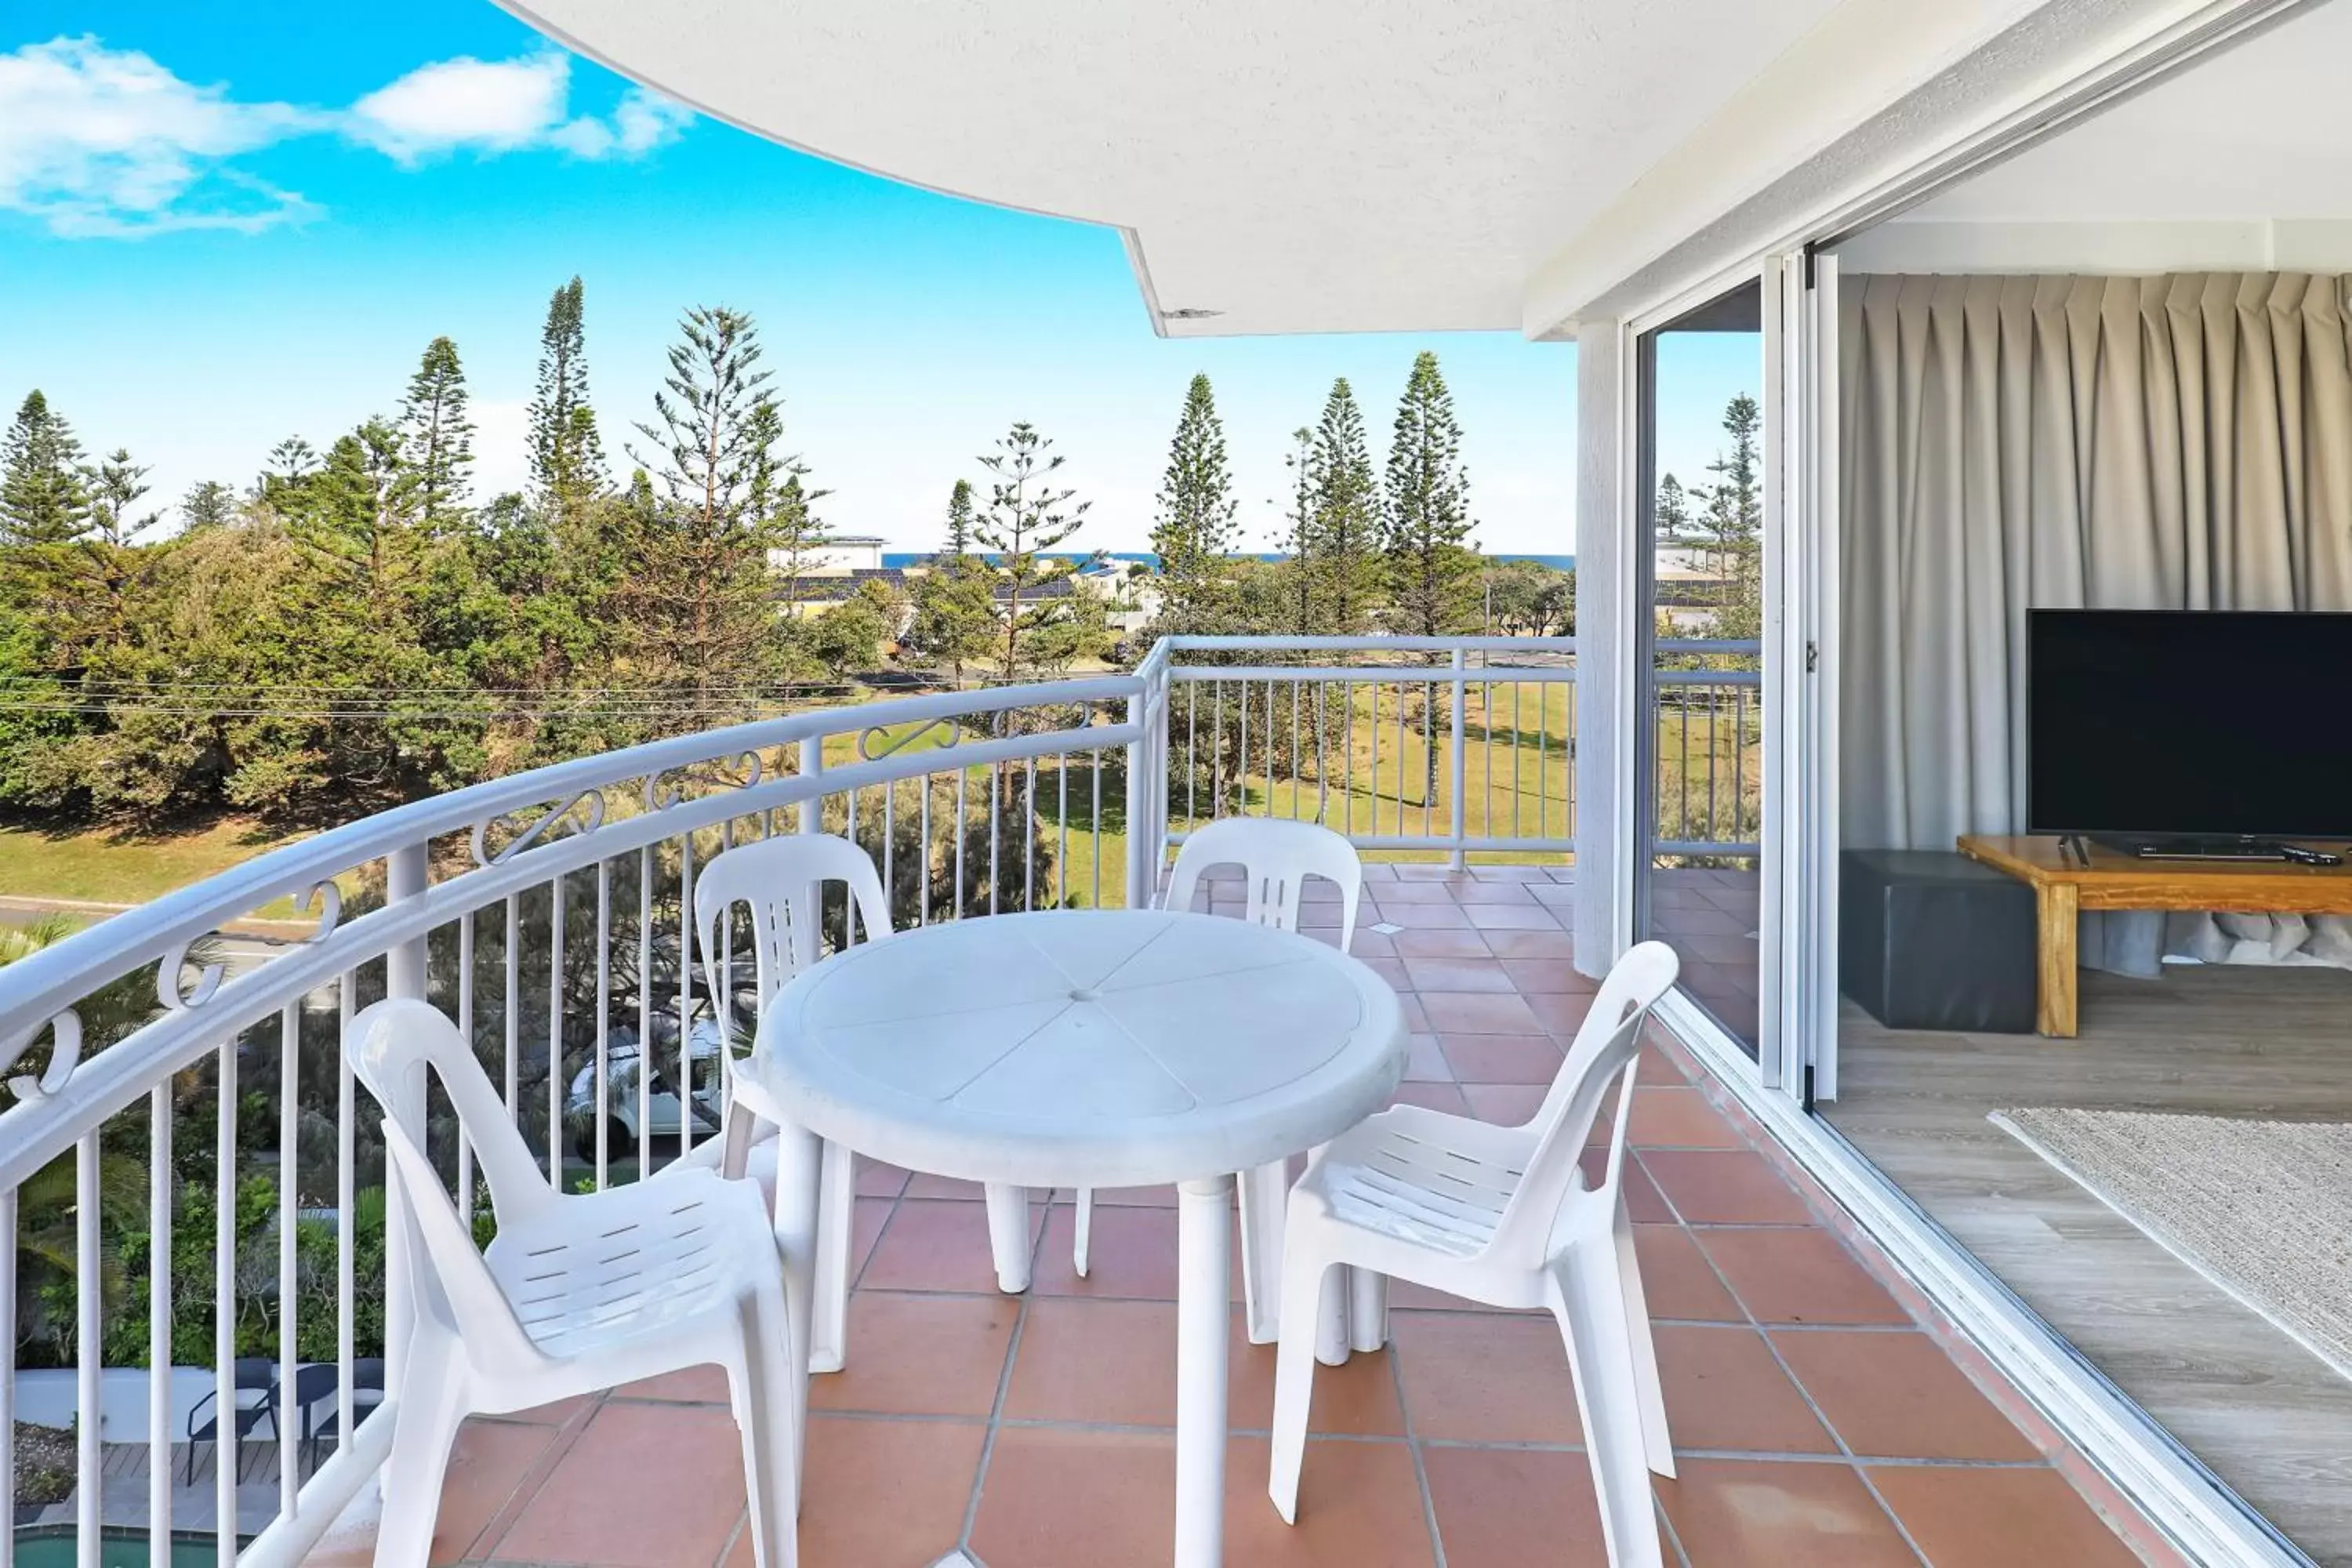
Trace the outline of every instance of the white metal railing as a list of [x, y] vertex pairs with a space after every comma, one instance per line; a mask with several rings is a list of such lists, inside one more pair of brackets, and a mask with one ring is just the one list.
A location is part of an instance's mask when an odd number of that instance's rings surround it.
[[1179, 843], [1192, 826], [1230, 815], [1267, 816], [1321, 822], [1369, 850], [1441, 852], [1457, 867], [1472, 854], [1558, 854], [1574, 848], [1576, 698], [1573, 641], [1541, 637], [1170, 637], [1155, 647], [1143, 672], [1168, 690], [1160, 735], [1169, 840]]
[[[1371, 851], [1466, 857], [1568, 852], [1575, 832], [1575, 648], [1567, 638], [1184, 638], [1161, 639], [1134, 672], [814, 710], [580, 759], [391, 810], [262, 857], [0, 968], [0, 1343], [33, 1345], [75, 1380], [78, 1560], [95, 1568], [105, 1470], [143, 1493], [155, 1568], [168, 1564], [172, 1521], [190, 1515], [185, 1413], [172, 1396], [173, 1364], [201, 1365], [221, 1411], [236, 1406], [238, 1360], [266, 1357], [281, 1389], [322, 1365], [336, 1430], [323, 1464], [307, 1462], [299, 1416], [277, 1423], [275, 1498], [238, 1500], [246, 1446], [232, 1441], [207, 1479], [220, 1563], [294, 1563], [384, 1458], [397, 1403], [359, 1420], [360, 1363], [382, 1354], [394, 1392], [403, 1352], [398, 1230], [383, 1215], [379, 1123], [340, 1055], [340, 1025], [380, 995], [424, 996], [445, 1007], [473, 1042], [555, 1186], [630, 1181], [680, 1159], [709, 1159], [729, 1089], [728, 1015], [740, 972], [728, 934], [726, 997], [705, 992], [689, 914], [697, 867], [730, 846], [782, 832], [842, 832], [870, 847], [900, 925], [1036, 907], [1150, 902], [1171, 847], [1205, 820], [1245, 813], [1324, 822]], [[317, 915], [309, 939], [279, 947], [225, 944], [218, 932], [284, 900]], [[429, 1140], [463, 1213], [476, 1211], [473, 1162], [436, 1090]], [[100, 1372], [145, 1366], [145, 1419], [106, 1426]], [[0, 1479], [12, 1478], [16, 1377], [0, 1374]], [[12, 1560], [15, 1493], [0, 1510], [0, 1565]], [[108, 1461], [123, 1443], [147, 1447], [146, 1474]], [[826, 911], [837, 943], [861, 939], [847, 907]]]
[[1751, 640], [1677, 638], [1653, 642], [1651, 736], [1656, 793], [1652, 856], [1717, 859], [1752, 859], [1760, 853], [1763, 774], [1762, 760], [1761, 642]]
[[[380, 1353], [396, 1392], [403, 1350], [398, 1230], [384, 1220], [376, 1110], [356, 1102], [339, 1025], [378, 995], [425, 995], [446, 1008], [474, 1041], [556, 1186], [623, 1180], [697, 1152], [722, 1114], [729, 1067], [713, 999], [702, 993], [688, 917], [696, 864], [733, 844], [786, 831], [842, 831], [872, 847], [902, 921], [1124, 898], [1151, 877], [1139, 859], [1114, 867], [1106, 773], [1123, 773], [1130, 822], [1143, 820], [1148, 682], [1126, 674], [807, 712], [568, 763], [401, 807], [263, 857], [0, 968], [0, 1343], [37, 1342], [78, 1382], [73, 1520], [80, 1564], [99, 1563], [103, 1478], [118, 1443], [146, 1445], [145, 1507], [152, 1563], [168, 1564], [173, 1521], [190, 1515], [185, 1414], [172, 1396], [173, 1363], [206, 1362], [219, 1412], [236, 1408], [239, 1359], [266, 1358], [289, 1398], [300, 1365], [332, 1365], [333, 1450], [311, 1468], [297, 1415], [276, 1423], [277, 1497], [240, 1520], [237, 1477], [248, 1456], [226, 1417], [209, 1483], [220, 1563], [293, 1563], [383, 1459], [397, 1399], [359, 1422], [358, 1363]], [[272, 952], [223, 950], [222, 929], [286, 898], [318, 915], [309, 940]], [[0, 1376], [0, 1564], [14, 1556], [16, 1375]], [[99, 1376], [108, 1363], [147, 1365], [146, 1419], [106, 1427]], [[477, 1198], [470, 1158], [436, 1094], [434, 1151], [467, 1213]], [[210, 1279], [172, 1265], [208, 1255]], [[858, 940], [845, 908], [835, 940]]]

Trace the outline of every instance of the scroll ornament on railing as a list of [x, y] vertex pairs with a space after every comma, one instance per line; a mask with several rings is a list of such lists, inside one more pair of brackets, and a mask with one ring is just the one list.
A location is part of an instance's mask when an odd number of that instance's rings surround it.
[[[494, 852], [488, 847], [489, 829], [518, 816], [515, 812], [501, 813], [474, 825], [469, 837], [471, 851], [477, 865], [487, 868], [506, 863], [533, 845], [550, 838], [557, 826], [578, 812], [582, 815], [573, 830], [575, 835], [590, 834], [602, 826], [606, 810], [603, 789], [593, 787], [577, 792], [554, 809], [544, 812]], [[647, 779], [646, 787], [648, 809], [660, 809], [675, 803], [675, 796], [657, 806], [654, 802], [655, 788], [662, 775]]]
[[1034, 714], [1047, 721], [1045, 728], [1037, 732], [1085, 730], [1093, 726], [1095, 719], [1093, 704], [1079, 701], [1066, 708], [1067, 722], [1054, 722], [1056, 705], [1043, 703], [1025, 709], [1006, 709], [998, 710], [991, 716], [991, 733], [993, 738], [1003, 739], [1029, 731], [1015, 727], [1017, 716], [1024, 713]]
[[159, 960], [156, 974], [156, 993], [160, 1005], [171, 1012], [185, 1012], [204, 1005], [214, 997], [226, 973], [226, 965], [218, 960], [203, 964], [193, 986], [187, 984], [186, 974], [194, 941], [185, 941], [173, 944]]
[[32, 1104], [61, 1091], [79, 1062], [83, 1040], [82, 1022], [78, 1013], [69, 1007], [46, 1021], [6, 1039], [0, 1039], [0, 1072], [17, 1066], [45, 1029], [50, 1033], [51, 1042], [47, 1062], [39, 1071], [18, 1073], [5, 1079], [6, 1088], [18, 1104]]
[[[80, 1064], [86, 1041], [83, 1022], [78, 1010], [68, 1007], [50, 1019], [0, 1040], [0, 1075], [22, 1063], [45, 1030], [51, 1036], [50, 1049], [40, 1070], [16, 1073], [0, 1079], [18, 1104], [34, 1103], [59, 1093]], [[205, 1006], [214, 999], [226, 976], [226, 963], [215, 958], [197, 963], [192, 958], [199, 943], [216, 940], [214, 934], [171, 943], [155, 962], [154, 992], [159, 1005], [169, 1013], [186, 1013]], [[322, 941], [339, 926], [341, 911], [341, 889], [331, 878], [306, 888], [293, 900], [297, 910], [307, 910], [316, 901], [320, 910], [318, 925], [307, 941]]]
[[[713, 765], [709, 763], [686, 764], [662, 770], [645, 778], [641, 796], [646, 812], [655, 813], [674, 809], [687, 799], [685, 786], [692, 767]], [[719, 782], [735, 789], [750, 789], [761, 784], [765, 776], [765, 761], [758, 751], [744, 751], [730, 759], [740, 776], [721, 771], [718, 775]], [[583, 832], [591, 830], [598, 824], [592, 822], [579, 829]], [[601, 822], [601, 800], [598, 808]]]
[[961, 742], [962, 732], [954, 716], [946, 716], [912, 727], [894, 737], [887, 726], [871, 726], [858, 734], [855, 747], [862, 762], [880, 762], [908, 749], [922, 739], [936, 732], [941, 735], [933, 747], [940, 750], [951, 748]]

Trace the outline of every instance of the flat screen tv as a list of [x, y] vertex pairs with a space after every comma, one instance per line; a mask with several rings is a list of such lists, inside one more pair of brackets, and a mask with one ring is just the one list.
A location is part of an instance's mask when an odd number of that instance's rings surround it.
[[2028, 830], [2120, 839], [2352, 838], [2352, 715], [2339, 697], [2352, 661], [2352, 614], [2033, 610], [2029, 623]]

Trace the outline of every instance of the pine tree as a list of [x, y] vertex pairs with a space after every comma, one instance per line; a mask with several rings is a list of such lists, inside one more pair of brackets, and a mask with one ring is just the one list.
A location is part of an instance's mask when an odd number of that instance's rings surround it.
[[226, 525], [235, 516], [236, 494], [231, 486], [217, 480], [203, 480], [191, 485], [179, 504], [183, 531], [192, 532], [201, 529]]
[[552, 294], [544, 322], [535, 397], [529, 406], [531, 498], [559, 531], [568, 533], [578, 530], [587, 507], [604, 487], [604, 455], [589, 394], [584, 345], [583, 282], [577, 275]]
[[1007, 603], [1001, 639], [1000, 676], [1008, 682], [1017, 679], [1025, 659], [1069, 615], [1067, 603], [1051, 599], [1024, 610], [1024, 598], [1074, 575], [1073, 564], [1039, 557], [1072, 537], [1083, 524], [1089, 502], [1071, 503], [1075, 491], [1053, 487], [1052, 479], [1066, 459], [1050, 452], [1052, 443], [1026, 422], [1015, 422], [994, 453], [978, 458], [992, 476], [988, 508], [973, 527], [974, 539], [996, 556], [990, 568]]
[[958, 479], [951, 489], [946, 513], [946, 555], [959, 563], [971, 553], [975, 523], [971, 485], [969, 480]]
[[390, 420], [376, 416], [334, 441], [320, 471], [308, 481], [308, 500], [295, 531], [307, 542], [346, 563], [373, 596], [402, 574], [409, 524], [401, 515], [399, 495], [404, 468], [401, 431]]
[[444, 336], [435, 338], [425, 350], [403, 401], [401, 425], [404, 440], [401, 501], [408, 516], [429, 531], [437, 531], [457, 522], [470, 488], [472, 424], [467, 417], [467, 395], [464, 374], [454, 341]]
[[780, 584], [780, 599], [789, 616], [797, 616], [802, 578], [816, 564], [834, 536], [814, 511], [814, 503], [830, 492], [805, 489], [803, 480], [809, 469], [798, 457], [779, 452], [782, 426], [781, 404], [770, 397], [756, 404], [749, 417], [745, 441], [751, 454], [746, 482], [746, 507], [751, 526], [764, 536], [768, 568]]
[[1196, 618], [1223, 595], [1228, 557], [1238, 536], [1234, 520], [1237, 503], [1232, 495], [1223, 426], [1216, 412], [1210, 378], [1198, 373], [1191, 380], [1171, 444], [1150, 543], [1159, 559], [1168, 609], [1180, 625]]
[[91, 634], [111, 643], [123, 630], [126, 595], [139, 555], [131, 542], [134, 536], [159, 521], [159, 510], [138, 515], [132, 510], [152, 488], [143, 482], [150, 467], [135, 463], [127, 448], [119, 448], [81, 470], [90, 502], [91, 530], [78, 555], [79, 597], [89, 606]]
[[1654, 534], [1660, 542], [1675, 543], [1685, 542], [1690, 529], [1691, 516], [1686, 493], [1675, 476], [1669, 471], [1661, 480], [1657, 493], [1654, 519]]
[[1424, 351], [1414, 361], [1397, 412], [1386, 475], [1385, 542], [1397, 621], [1410, 635], [1435, 637], [1464, 628], [1472, 616], [1479, 563], [1469, 544], [1474, 525], [1467, 506], [1467, 479], [1460, 462], [1461, 431], [1434, 353]]
[[1320, 567], [1317, 524], [1317, 489], [1313, 430], [1302, 426], [1292, 434], [1294, 450], [1284, 458], [1292, 479], [1292, 499], [1284, 531], [1275, 542], [1285, 553], [1288, 592], [1286, 595], [1293, 618], [1292, 631], [1300, 636], [1313, 635], [1317, 629], [1315, 584]]
[[1332, 632], [1344, 636], [1364, 630], [1376, 598], [1381, 570], [1377, 492], [1362, 416], [1345, 377], [1335, 380], [1315, 432], [1311, 462], [1314, 485], [1315, 545], [1321, 594]]
[[[636, 426], [654, 449], [650, 458], [631, 449], [632, 459], [652, 472], [635, 512], [641, 558], [625, 587], [623, 603], [634, 611], [641, 643], [672, 660], [703, 707], [713, 687], [753, 681], [782, 656], [783, 646], [770, 597], [766, 552], [776, 532], [773, 519], [757, 517], [751, 500], [757, 477], [780, 472], [774, 448], [781, 429], [753, 318], [725, 307], [696, 307], [683, 316], [662, 389], [654, 395], [656, 421]], [[707, 723], [709, 713], [680, 717]]]
[[162, 516], [159, 510], [150, 510], [142, 516], [133, 516], [132, 507], [152, 489], [142, 481], [152, 468], [135, 464], [128, 449], [118, 448], [84, 470], [95, 529], [108, 542], [118, 547], [128, 545], [132, 536], [153, 525]]
[[946, 510], [944, 546], [933, 558], [932, 569], [918, 580], [913, 590], [914, 613], [903, 643], [919, 657], [949, 664], [956, 687], [962, 688], [966, 664], [988, 657], [998, 631], [992, 579], [973, 555], [976, 523], [971, 481], [958, 479], [951, 489]]
[[1722, 424], [1732, 446], [1706, 466], [1717, 481], [1693, 492], [1701, 505], [1693, 525], [1707, 549], [1712, 571], [1721, 580], [1712, 633], [1717, 637], [1748, 639], [1762, 635], [1761, 554], [1762, 508], [1759, 446], [1760, 409], [1755, 399], [1742, 393], [1727, 402]]
[[68, 545], [85, 537], [90, 526], [90, 501], [81, 467], [82, 450], [68, 422], [50, 409], [45, 395], [37, 388], [27, 395], [5, 437], [0, 438], [0, 542], [36, 546]]

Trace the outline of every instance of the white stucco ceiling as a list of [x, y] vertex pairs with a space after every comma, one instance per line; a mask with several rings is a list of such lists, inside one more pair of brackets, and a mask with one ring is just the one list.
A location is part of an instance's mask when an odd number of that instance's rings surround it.
[[2217, 53], [1919, 205], [1896, 223], [2157, 223], [2352, 218], [2352, 0], [2329, 0]]
[[1520, 328], [1525, 285], [1539, 266], [1838, 5], [1838, 0], [1200, 0], [1138, 6], [1063, 0], [502, 0], [512, 10], [571, 47], [736, 124], [842, 162], [942, 191], [1127, 230], [1148, 305], [1169, 333]]

